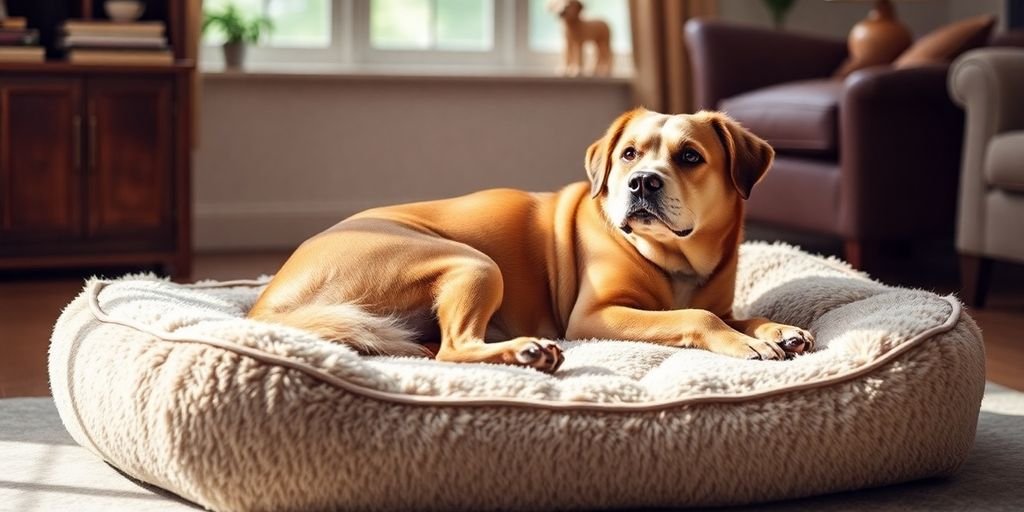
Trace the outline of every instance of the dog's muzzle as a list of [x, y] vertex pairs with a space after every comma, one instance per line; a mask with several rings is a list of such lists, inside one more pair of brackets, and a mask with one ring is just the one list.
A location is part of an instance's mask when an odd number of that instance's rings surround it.
[[679, 237], [685, 237], [692, 233], [693, 229], [675, 230], [671, 225], [664, 212], [661, 202], [660, 192], [664, 185], [661, 177], [654, 173], [644, 172], [635, 172], [628, 181], [627, 185], [631, 193], [630, 204], [619, 228], [626, 234], [632, 233], [633, 229], [629, 222], [637, 221], [647, 224], [658, 220]]

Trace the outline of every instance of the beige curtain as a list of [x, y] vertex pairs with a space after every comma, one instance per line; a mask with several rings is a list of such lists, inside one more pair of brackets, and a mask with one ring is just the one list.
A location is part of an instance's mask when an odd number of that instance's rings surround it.
[[692, 92], [689, 65], [684, 42], [683, 31], [685, 22], [691, 18], [709, 16], [716, 14], [716, 2], [712, 0], [630, 0], [630, 10], [635, 72], [634, 86], [637, 103], [650, 109], [668, 113], [686, 113], [692, 111]]

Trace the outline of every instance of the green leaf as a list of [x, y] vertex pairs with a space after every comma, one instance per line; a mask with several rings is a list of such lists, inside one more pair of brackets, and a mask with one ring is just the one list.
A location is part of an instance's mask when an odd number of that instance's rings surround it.
[[786, 16], [796, 2], [796, 0], [762, 0], [771, 13], [775, 27], [778, 28], [782, 28], [784, 24]]
[[272, 32], [273, 28], [272, 20], [262, 15], [248, 20], [234, 3], [230, 3], [222, 10], [205, 10], [201, 29], [204, 33], [212, 27], [219, 28], [225, 35], [227, 43], [236, 43], [240, 42], [257, 43], [263, 34]]

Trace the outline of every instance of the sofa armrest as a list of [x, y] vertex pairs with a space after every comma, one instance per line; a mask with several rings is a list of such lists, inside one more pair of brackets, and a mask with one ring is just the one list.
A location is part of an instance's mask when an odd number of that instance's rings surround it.
[[995, 133], [1024, 128], [1024, 95], [1019, 94], [1024, 88], [1024, 50], [1011, 48], [985, 48], [966, 53], [953, 64], [949, 77], [949, 91], [955, 101], [970, 111], [976, 110], [979, 114], [986, 116], [988, 125], [994, 129]]
[[848, 239], [881, 240], [905, 237], [909, 232], [923, 237], [951, 235], [954, 224], [964, 115], [946, 94], [947, 64], [938, 65], [896, 69], [886, 66], [858, 71], [846, 79], [841, 97], [840, 114], [840, 178], [839, 223], [840, 233]]
[[791, 81], [828, 77], [842, 64], [848, 53], [845, 41], [772, 30], [698, 18], [686, 22], [685, 35], [694, 79], [695, 105], [701, 109], [715, 109], [722, 99], [763, 87]]
[[954, 62], [949, 77], [949, 91], [954, 100], [965, 108], [967, 117], [960, 182], [957, 245], [959, 251], [971, 254], [983, 254], [985, 250], [984, 198], [988, 188], [984, 170], [990, 140], [999, 133], [1024, 128], [1024, 98], [1019, 92], [1024, 89], [1024, 50], [1009, 48], [986, 48], [968, 52]]

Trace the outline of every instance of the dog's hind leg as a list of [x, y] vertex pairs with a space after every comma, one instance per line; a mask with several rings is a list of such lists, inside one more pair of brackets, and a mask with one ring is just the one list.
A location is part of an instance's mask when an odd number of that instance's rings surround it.
[[447, 270], [439, 276], [434, 286], [435, 292], [434, 302], [442, 338], [440, 348], [436, 358], [443, 361], [503, 363], [531, 367], [549, 373], [556, 371], [564, 359], [557, 344], [530, 337], [521, 337], [497, 343], [485, 343], [484, 338], [490, 320], [501, 304], [503, 293], [503, 280], [500, 270], [495, 262], [485, 255], [467, 247], [465, 254], [453, 258], [447, 265]]

